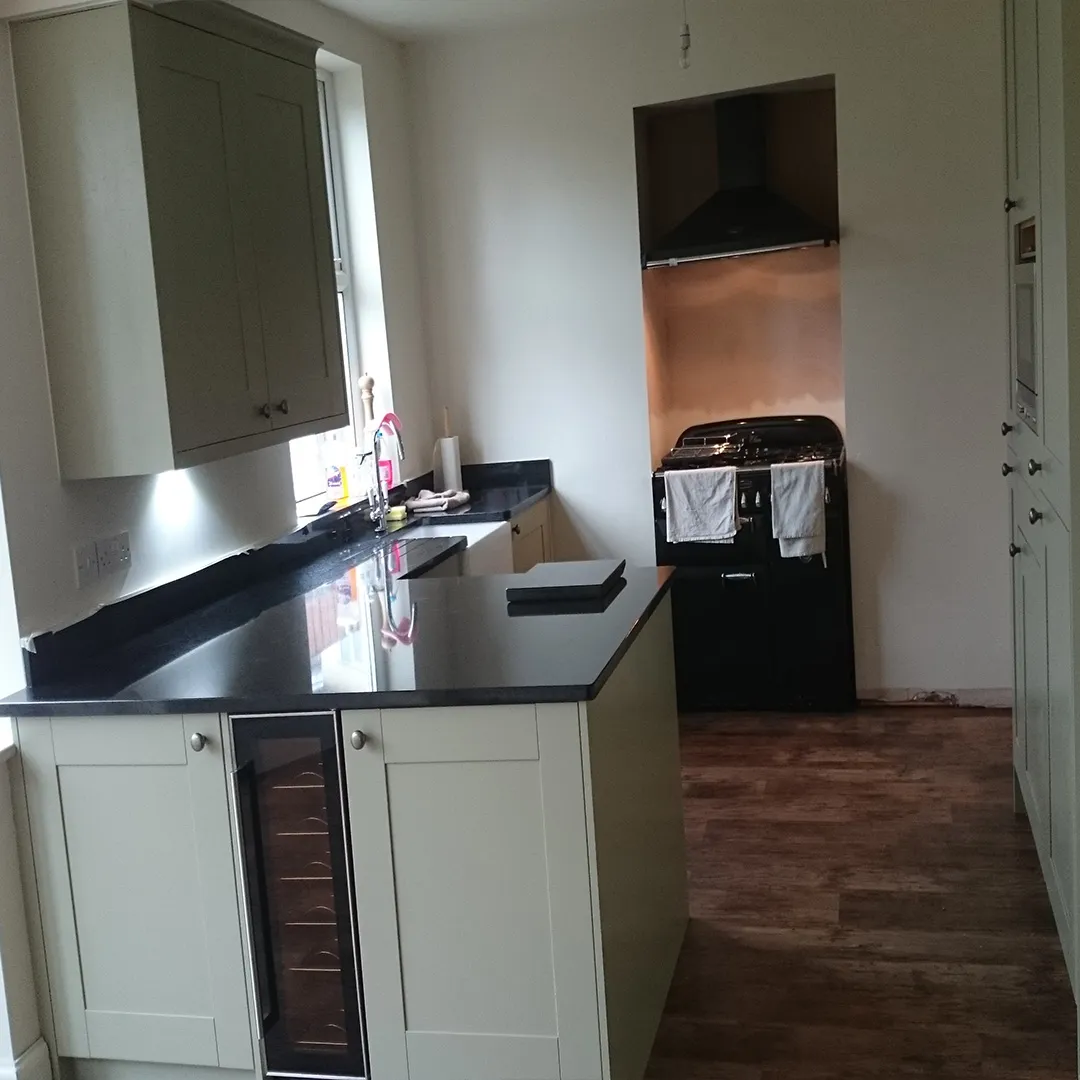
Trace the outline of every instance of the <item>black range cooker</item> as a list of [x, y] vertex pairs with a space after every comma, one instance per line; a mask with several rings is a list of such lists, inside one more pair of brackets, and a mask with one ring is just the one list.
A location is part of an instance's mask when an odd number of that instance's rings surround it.
[[[846, 463], [843, 437], [834, 422], [822, 416], [781, 416], [722, 421], [687, 428], [652, 477], [657, 564], [676, 567], [672, 591], [678, 697], [681, 711], [746, 709], [840, 711], [855, 708], [855, 693]], [[667, 542], [664, 471], [715, 467], [736, 466], [740, 528], [733, 544]], [[824, 459], [826, 492], [826, 556], [782, 558], [771, 528], [770, 465]]]

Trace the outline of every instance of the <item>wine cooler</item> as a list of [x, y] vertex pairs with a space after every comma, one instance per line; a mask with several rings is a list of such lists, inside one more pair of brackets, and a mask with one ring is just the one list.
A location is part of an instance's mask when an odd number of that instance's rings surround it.
[[231, 717], [236, 767], [235, 778], [264, 1058], [267, 1076], [361, 1078], [367, 1075], [358, 941], [338, 721], [333, 712], [291, 715], [248, 715]]

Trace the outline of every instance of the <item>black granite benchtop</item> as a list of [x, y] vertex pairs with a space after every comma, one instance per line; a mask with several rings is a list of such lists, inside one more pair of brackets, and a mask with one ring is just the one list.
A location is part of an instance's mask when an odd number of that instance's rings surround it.
[[509, 611], [504, 592], [514, 576], [411, 578], [465, 545], [462, 540], [409, 540], [407, 536], [335, 551], [303, 569], [246, 589], [95, 658], [94, 665], [74, 679], [25, 689], [0, 702], [0, 713], [14, 716], [148, 714], [183, 712], [275, 712], [326, 709], [472, 705], [590, 700], [596, 694], [668, 590], [670, 570], [631, 569], [603, 610], [588, 613], [516, 614]]

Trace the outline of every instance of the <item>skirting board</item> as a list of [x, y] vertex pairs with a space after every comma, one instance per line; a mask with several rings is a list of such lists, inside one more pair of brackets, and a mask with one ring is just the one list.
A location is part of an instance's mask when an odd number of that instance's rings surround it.
[[[11, 1080], [53, 1080], [50, 1057], [45, 1041], [39, 1038], [22, 1054], [15, 1061]], [[5, 1074], [0, 1070], [0, 1078]]]
[[967, 689], [942, 689], [930, 690], [918, 688], [893, 688], [860, 690], [858, 696], [860, 704], [870, 706], [877, 704], [894, 705], [927, 705], [978, 708], [1011, 709], [1013, 705], [1013, 689], [1009, 687], [999, 688]]

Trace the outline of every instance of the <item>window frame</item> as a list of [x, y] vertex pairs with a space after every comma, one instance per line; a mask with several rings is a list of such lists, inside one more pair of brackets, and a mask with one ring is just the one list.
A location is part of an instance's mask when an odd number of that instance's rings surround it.
[[351, 428], [356, 446], [362, 445], [363, 429], [362, 411], [359, 407], [359, 379], [363, 373], [360, 356], [359, 339], [354, 299], [347, 199], [344, 188], [343, 156], [341, 146], [340, 127], [333, 72], [317, 67], [320, 108], [320, 119], [335, 265], [335, 282], [343, 331], [342, 348], [347, 380], [347, 396]]

